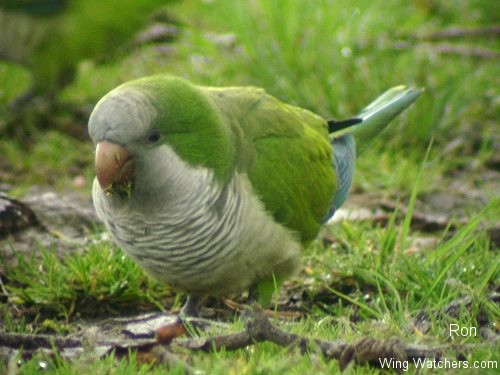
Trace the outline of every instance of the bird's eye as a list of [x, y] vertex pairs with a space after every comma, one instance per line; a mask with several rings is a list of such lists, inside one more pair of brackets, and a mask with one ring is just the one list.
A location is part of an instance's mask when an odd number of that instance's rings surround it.
[[150, 143], [154, 143], [158, 142], [161, 138], [161, 132], [158, 130], [153, 130], [148, 134], [147, 139], [147, 141]]

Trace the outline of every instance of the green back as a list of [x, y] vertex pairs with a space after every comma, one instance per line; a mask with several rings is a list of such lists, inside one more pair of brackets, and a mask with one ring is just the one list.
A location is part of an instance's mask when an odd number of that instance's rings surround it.
[[306, 245], [315, 238], [327, 213], [336, 188], [336, 179], [332, 162], [332, 149], [329, 142], [326, 121], [309, 111], [283, 103], [265, 93], [262, 89], [242, 87], [232, 88], [204, 88], [219, 109], [223, 119], [231, 128], [237, 141], [236, 169], [247, 173], [254, 189], [263, 202], [266, 208], [277, 221], [299, 234], [301, 242]]

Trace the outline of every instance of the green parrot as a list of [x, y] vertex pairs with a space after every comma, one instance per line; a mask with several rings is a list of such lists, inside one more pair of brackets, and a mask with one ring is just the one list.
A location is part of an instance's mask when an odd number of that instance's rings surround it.
[[96, 146], [95, 162], [96, 176], [93, 186], [93, 199], [96, 210], [115, 242], [148, 273], [158, 280], [188, 294], [188, 299], [183, 309], [184, 314], [195, 316], [202, 296], [226, 297], [248, 290], [250, 298], [267, 304], [275, 288], [299, 269], [302, 250], [316, 237], [321, 227], [346, 199], [352, 180], [356, 155], [354, 138], [367, 142], [384, 128], [388, 122], [417, 99], [422, 90], [400, 86], [390, 89], [353, 119], [342, 121], [328, 121], [307, 110], [281, 102], [261, 89], [253, 87], [233, 87], [221, 88], [197, 86], [179, 77], [156, 75], [128, 82], [111, 91], [98, 102], [89, 119], [89, 133]]
[[77, 63], [83, 59], [111, 56], [130, 39], [146, 23], [148, 15], [171, 0], [143, 0], [137, 1], [121, 0], [94, 1], [90, 0], [0, 0], [0, 58], [29, 66], [33, 81], [33, 89], [22, 98], [18, 98], [20, 105], [37, 95], [52, 93], [72, 80]]

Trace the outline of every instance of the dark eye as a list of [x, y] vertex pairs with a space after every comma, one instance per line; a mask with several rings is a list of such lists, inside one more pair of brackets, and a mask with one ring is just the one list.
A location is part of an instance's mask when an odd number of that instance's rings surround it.
[[147, 137], [147, 141], [150, 143], [154, 143], [158, 142], [161, 138], [161, 134], [159, 130], [151, 130]]

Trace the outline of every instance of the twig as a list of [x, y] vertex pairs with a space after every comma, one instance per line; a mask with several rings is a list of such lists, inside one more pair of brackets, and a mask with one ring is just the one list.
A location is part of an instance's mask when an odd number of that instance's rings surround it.
[[[196, 371], [175, 353], [176, 348], [207, 352], [219, 351], [223, 349], [229, 351], [241, 349], [260, 342], [268, 341], [284, 347], [298, 347], [302, 354], [309, 352], [321, 353], [325, 358], [338, 360], [340, 368], [344, 369], [352, 363], [368, 363], [375, 366], [380, 366], [380, 361], [384, 358], [392, 358], [397, 360], [422, 359], [426, 358], [440, 360], [444, 351], [452, 350], [463, 353], [479, 346], [481, 344], [461, 345], [445, 345], [432, 347], [405, 343], [397, 338], [386, 340], [363, 337], [351, 345], [341, 340], [331, 341], [305, 337], [285, 331], [271, 323], [264, 310], [255, 304], [246, 325], [246, 329], [240, 332], [213, 337], [181, 339], [177, 336], [184, 334], [189, 329], [179, 329], [178, 324], [193, 324], [197, 319], [187, 319], [183, 321], [167, 318], [171, 322], [165, 327], [164, 335], [159, 335], [157, 330], [157, 337], [129, 332], [123, 338], [110, 337], [106, 334], [96, 339], [90, 347], [85, 344], [85, 337], [72, 338], [46, 335], [34, 335], [0, 332], [0, 354], [4, 348], [18, 349], [24, 347], [24, 354], [33, 355], [39, 350], [55, 348], [60, 351], [66, 353], [65, 358], [73, 358], [76, 353], [88, 352], [90, 349], [98, 357], [114, 351], [120, 356], [127, 355], [131, 349], [138, 353], [138, 358], [145, 362], [165, 363], [172, 366], [182, 365], [188, 374]], [[142, 322], [147, 323], [149, 318], [132, 319], [124, 319], [127, 327]], [[158, 316], [150, 315], [151, 322], [157, 322]], [[205, 319], [201, 325], [209, 324]]]
[[253, 318], [249, 320], [245, 331], [221, 336], [213, 337], [178, 340], [175, 341], [175, 345], [192, 350], [198, 350], [207, 352], [220, 350], [223, 348], [226, 350], [233, 350], [240, 349], [259, 342], [269, 341], [281, 346], [287, 346], [296, 345], [300, 347], [302, 352], [315, 348], [319, 348], [321, 352], [325, 357], [339, 359], [343, 352], [349, 345], [341, 340], [333, 341], [327, 341], [305, 338], [292, 333], [287, 332], [273, 325], [267, 317], [264, 311], [255, 305], [253, 306]]
[[313, 351], [319, 351], [327, 358], [339, 360], [340, 369], [345, 369], [351, 362], [379, 365], [382, 358], [408, 359], [425, 358], [439, 359], [442, 355], [443, 351], [447, 349], [454, 349], [467, 350], [465, 346], [448, 346], [430, 347], [404, 343], [398, 339], [380, 340], [365, 336], [353, 344], [348, 344], [341, 340], [330, 341], [308, 338], [284, 331], [272, 324], [261, 309], [254, 305], [253, 310], [253, 319], [249, 320], [245, 331], [223, 336], [193, 339], [175, 340], [175, 345], [192, 350], [198, 350], [206, 352], [217, 351], [221, 349], [230, 350], [240, 349], [259, 342], [268, 341], [286, 347], [295, 345], [299, 347], [302, 353]]
[[32, 350], [42, 348], [51, 348], [55, 345], [58, 349], [67, 348], [82, 347], [82, 340], [78, 338], [79, 339], [58, 336], [35, 334], [24, 334], [8, 332], [0, 332], [0, 346], [18, 349], [22, 347], [27, 350]]
[[415, 44], [405, 41], [401, 41], [392, 47], [397, 50], [410, 49], [425, 49], [440, 54], [446, 54], [477, 58], [494, 59], [500, 58], [500, 52], [491, 49], [480, 47], [473, 47], [466, 45], [456, 45], [448, 43], [439, 43], [435, 44], [431, 43], [419, 43]]
[[490, 26], [473, 28], [466, 28], [454, 27], [441, 30], [411, 35], [409, 37], [413, 39], [426, 40], [432, 40], [447, 39], [469, 37], [495, 37], [500, 34], [500, 25], [494, 25]]
[[[430, 214], [414, 210], [412, 213], [412, 217], [411, 224], [412, 228], [426, 232], [433, 232], [443, 230], [447, 228], [453, 230], [457, 229], [458, 225], [463, 225], [467, 223], [466, 218], [461, 218], [455, 219], [450, 223], [451, 217], [446, 215]], [[398, 210], [403, 217], [408, 214], [408, 208], [403, 204], [381, 199], [377, 201], [377, 206], [383, 210], [391, 213]], [[375, 221], [389, 220], [390, 215], [382, 215], [375, 219], [379, 219]]]

